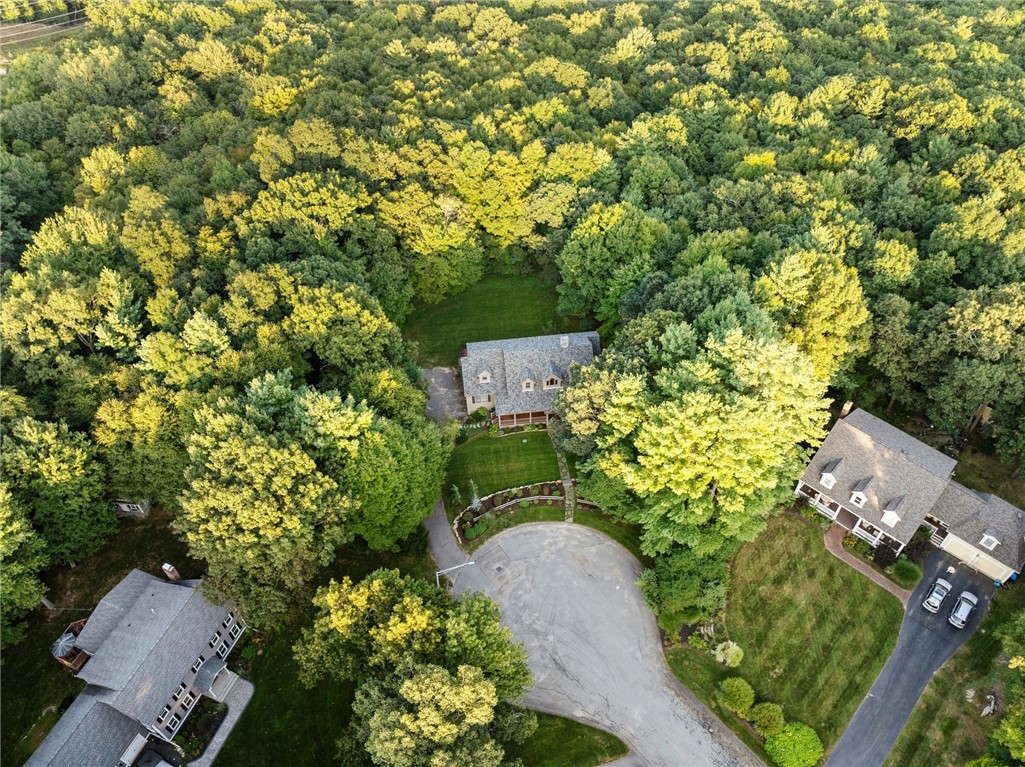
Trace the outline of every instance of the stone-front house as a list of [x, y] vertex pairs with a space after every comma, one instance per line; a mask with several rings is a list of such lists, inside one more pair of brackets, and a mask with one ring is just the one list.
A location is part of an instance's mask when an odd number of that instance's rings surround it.
[[588, 366], [600, 352], [600, 340], [597, 331], [467, 343], [461, 358], [462, 381], [468, 414], [483, 407], [494, 412], [501, 427], [535, 423], [548, 424], [557, 392], [570, 383], [571, 365]]
[[239, 678], [226, 667], [226, 659], [247, 626], [230, 606], [213, 606], [197, 587], [200, 581], [169, 582], [134, 569], [101, 600], [74, 639], [74, 646], [60, 650], [65, 664], [75, 668], [86, 686], [25, 765], [30, 767], [131, 767], [135, 764], [162, 765], [160, 741], [172, 741], [202, 695], [222, 702]]
[[957, 461], [859, 408], [837, 421], [811, 461], [794, 492], [809, 501], [819, 512], [874, 546], [885, 545], [899, 553], [923, 524], [933, 530], [932, 542], [995, 581], [1004, 582], [1020, 573], [1025, 562], [1025, 512], [995, 496], [971, 490], [950, 479]]

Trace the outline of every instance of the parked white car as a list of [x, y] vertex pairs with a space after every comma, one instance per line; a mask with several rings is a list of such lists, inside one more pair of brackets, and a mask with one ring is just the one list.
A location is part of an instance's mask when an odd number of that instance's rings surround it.
[[951, 624], [960, 629], [964, 628], [971, 615], [975, 610], [978, 603], [977, 597], [969, 592], [965, 591], [960, 594], [957, 601], [951, 611], [948, 619]]
[[945, 598], [952, 590], [952, 585], [944, 579], [938, 578], [932, 587], [922, 605], [926, 610], [934, 614], [938, 612]]

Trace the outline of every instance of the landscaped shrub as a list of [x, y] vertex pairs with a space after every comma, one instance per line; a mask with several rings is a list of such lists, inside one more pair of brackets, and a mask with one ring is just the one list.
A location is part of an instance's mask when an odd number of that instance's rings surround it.
[[864, 539], [858, 538], [853, 548], [855, 553], [863, 558], [868, 556], [873, 550], [871, 544]]
[[486, 522], [482, 520], [468, 528], [464, 532], [464, 537], [468, 540], [472, 540], [486, 531], [488, 526]]
[[751, 718], [755, 728], [762, 736], [767, 738], [776, 735], [782, 731], [785, 723], [782, 705], [769, 702], [763, 702], [754, 706], [751, 710]]
[[922, 525], [912, 539], [903, 550], [903, 554], [911, 561], [921, 565], [934, 547], [931, 543], [931, 537], [933, 532], [932, 528]]
[[527, 500], [521, 500], [518, 505], [521, 509], [525, 509], [529, 507], [531, 503]]
[[736, 643], [732, 641], [724, 641], [716, 646], [714, 653], [715, 660], [730, 668], [735, 668], [739, 666], [744, 657], [744, 653], [741, 647]]
[[894, 564], [897, 560], [897, 553], [887, 545], [880, 545], [875, 550], [873, 558], [876, 564], [880, 567], [885, 568]]
[[916, 585], [920, 580], [922, 576], [922, 570], [914, 563], [901, 556], [892, 567], [892, 574], [895, 581], [902, 586], [906, 588], [910, 588]]
[[690, 647], [699, 651], [706, 651], [709, 647], [708, 641], [698, 633], [696, 632], [689, 635], [688, 640], [687, 640]]
[[813, 767], [823, 755], [823, 747], [818, 735], [812, 728], [805, 724], [798, 722], [791, 722], [783, 727], [782, 731], [777, 734], [766, 739], [765, 748], [774, 761], [781, 767]]
[[740, 677], [732, 677], [724, 680], [719, 684], [718, 693], [719, 699], [723, 706], [737, 714], [743, 718], [747, 718], [755, 698], [754, 690], [748, 682]]
[[481, 407], [476, 410], [470, 415], [468, 420], [472, 423], [477, 424], [484, 422], [490, 417], [490, 412], [486, 407]]

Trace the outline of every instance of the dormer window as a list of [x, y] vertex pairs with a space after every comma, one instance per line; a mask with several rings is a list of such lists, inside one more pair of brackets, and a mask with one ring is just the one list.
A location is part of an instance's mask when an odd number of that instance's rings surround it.
[[490, 383], [492, 379], [491, 380], [491, 375], [489, 371], [482, 371], [478, 376], [479, 383]]
[[836, 483], [836, 479], [834, 475], [830, 473], [823, 473], [821, 477], [821, 485], [827, 489], [832, 489]]
[[998, 539], [988, 534], [984, 534], [981, 540], [980, 545], [984, 547], [989, 550], [993, 550], [999, 543]]
[[547, 390], [548, 389], [558, 388], [562, 385], [561, 379], [554, 375], [549, 377], [544, 381], [543, 388]]
[[836, 479], [839, 474], [842, 463], [842, 458], [838, 458], [828, 463], [823, 468], [820, 483], [827, 489], [832, 489], [836, 483]]
[[896, 512], [891, 510], [884, 512], [882, 519], [882, 523], [887, 525], [893, 527], [900, 521], [900, 517], [898, 516]]
[[868, 498], [862, 492], [856, 491], [852, 493], [851, 500], [851, 504], [859, 508], [863, 508]]
[[530, 379], [522, 381], [522, 392], [532, 392], [534, 389], [534, 382]]

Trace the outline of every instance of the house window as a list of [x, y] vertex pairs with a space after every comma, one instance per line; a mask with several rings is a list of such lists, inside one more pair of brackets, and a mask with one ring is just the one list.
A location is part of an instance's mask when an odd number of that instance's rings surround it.
[[210, 647], [213, 647], [220, 641], [221, 635], [218, 630], [210, 639], [208, 643]]
[[232, 617], [229, 615], [230, 616], [226, 617], [222, 623], [222, 627], [226, 628], [230, 625], [232, 621]]
[[478, 376], [479, 383], [491, 383], [491, 375], [489, 371], [482, 371]]
[[190, 692], [184, 699], [182, 703], [183, 707], [187, 709], [192, 706], [196, 699], [194, 695]]
[[185, 692], [186, 688], [184, 684], [180, 684], [175, 692], [172, 697], [174, 700], [178, 700], [183, 693]]
[[242, 627], [237, 624], [230, 630], [230, 635], [233, 639], [238, 637], [242, 631]]
[[525, 380], [522, 384], [522, 392], [530, 392], [534, 390], [534, 382], [531, 380]]
[[170, 720], [168, 726], [169, 729], [174, 729], [178, 727], [181, 723], [182, 719], [181, 715], [175, 714]]
[[490, 393], [483, 395], [471, 395], [471, 404], [483, 404], [492, 402], [492, 396]]
[[836, 481], [835, 477], [830, 473], [823, 473], [821, 477], [821, 485], [827, 489], [831, 489], [835, 486]]
[[987, 534], [982, 536], [981, 545], [989, 550], [993, 550], [999, 542], [996, 538]]
[[862, 493], [857, 491], [852, 494], [851, 499], [851, 503], [858, 508], [863, 508], [867, 500], [866, 496]]
[[227, 654], [229, 650], [228, 644], [223, 641], [217, 651], [218, 657], [223, 659]]
[[193, 673], [197, 672], [202, 665], [205, 659], [204, 656], [201, 655], [193, 665], [191, 669]]
[[552, 376], [544, 380], [544, 389], [559, 388], [561, 385], [561, 379], [555, 376]]
[[157, 721], [160, 722], [170, 713], [171, 709], [170, 705], [165, 705], [163, 709], [158, 717]]
[[900, 520], [900, 519], [896, 512], [892, 511], [885, 511], [882, 517], [882, 523], [883, 523], [893, 528]]

